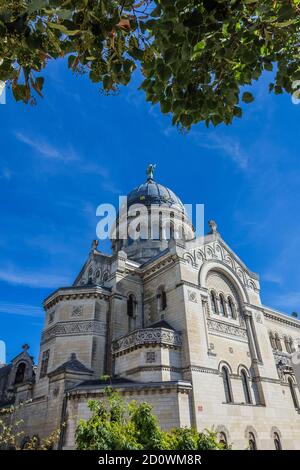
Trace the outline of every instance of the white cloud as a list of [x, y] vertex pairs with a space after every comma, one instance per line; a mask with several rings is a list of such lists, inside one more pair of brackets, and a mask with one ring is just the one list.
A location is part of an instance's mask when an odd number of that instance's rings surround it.
[[213, 133], [203, 133], [195, 131], [191, 131], [190, 136], [195, 142], [197, 146], [208, 149], [214, 150], [218, 150], [226, 156], [230, 157], [237, 165], [240, 169], [245, 170], [248, 168], [249, 158], [245, 151], [243, 150], [239, 141], [230, 137], [228, 137], [220, 133], [215, 132]]
[[12, 314], [24, 316], [41, 317], [43, 316], [43, 311], [42, 307], [39, 307], [31, 305], [26, 304], [10, 303], [0, 302], [0, 313], [3, 314]]
[[70, 285], [71, 279], [69, 276], [58, 275], [47, 272], [39, 271], [34, 272], [33, 269], [30, 273], [14, 268], [10, 268], [6, 269], [0, 269], [0, 280], [9, 284], [16, 285], [21, 285], [36, 288], [56, 288], [65, 286]]
[[67, 150], [58, 149], [50, 144], [45, 140], [41, 139], [34, 139], [21, 132], [14, 132], [17, 139], [45, 157], [50, 159], [61, 160], [65, 162], [73, 161], [78, 159], [73, 149], [71, 148]]

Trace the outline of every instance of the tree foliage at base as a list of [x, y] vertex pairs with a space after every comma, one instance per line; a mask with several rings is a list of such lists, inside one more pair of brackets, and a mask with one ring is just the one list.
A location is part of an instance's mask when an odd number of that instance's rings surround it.
[[82, 450], [199, 450], [224, 450], [224, 446], [218, 442], [216, 434], [212, 431], [207, 431], [199, 433], [193, 429], [185, 428], [180, 428], [167, 432], [161, 430], [157, 417], [153, 414], [151, 406], [147, 403], [138, 404], [134, 401], [127, 405], [117, 392], [113, 391], [111, 387], [107, 387], [105, 393], [103, 400], [99, 401], [91, 400], [87, 403], [92, 414], [91, 418], [86, 421], [81, 419], [76, 430], [76, 441], [77, 449]]
[[300, 78], [299, 33], [300, 17], [300, 0], [56, 0], [0, 0], [0, 80], [10, 82], [16, 101], [35, 102], [37, 95], [42, 95], [44, 80], [40, 73], [49, 60], [67, 56], [69, 68], [78, 73], [87, 73], [92, 81], [100, 84], [106, 93], [116, 92], [119, 86], [128, 84], [135, 69], [139, 67], [144, 77], [141, 87], [145, 92], [147, 101], [160, 104], [162, 113], [172, 113], [174, 124], [188, 129], [194, 124], [203, 121], [207, 124], [231, 123], [234, 117], [242, 117], [240, 102], [251, 103], [254, 98], [250, 92], [241, 90], [245, 85], [251, 85], [265, 71], [274, 71], [269, 89], [276, 94], [284, 92], [292, 94], [297, 92], [297, 82]]

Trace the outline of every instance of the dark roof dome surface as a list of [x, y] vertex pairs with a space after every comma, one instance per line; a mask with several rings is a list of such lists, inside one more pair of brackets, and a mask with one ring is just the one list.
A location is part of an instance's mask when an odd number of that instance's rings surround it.
[[129, 193], [127, 197], [127, 201], [128, 207], [134, 204], [143, 204], [147, 206], [154, 205], [161, 205], [169, 207], [174, 207], [176, 206], [179, 210], [184, 211], [184, 206], [182, 202], [174, 192], [165, 186], [154, 181], [153, 176], [154, 168], [151, 172], [149, 169], [150, 165], [147, 170], [148, 180], [134, 189]]

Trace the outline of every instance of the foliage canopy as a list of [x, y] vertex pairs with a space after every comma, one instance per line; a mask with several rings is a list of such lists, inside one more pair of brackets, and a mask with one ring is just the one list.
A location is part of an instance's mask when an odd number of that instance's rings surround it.
[[149, 404], [145, 403], [138, 404], [134, 401], [127, 405], [118, 393], [111, 388], [107, 386], [104, 399], [100, 401], [90, 400], [88, 406], [93, 415], [87, 421], [81, 420], [78, 425], [76, 431], [76, 441], [77, 449], [82, 450], [175, 450], [224, 450], [224, 445], [220, 444], [217, 439], [216, 433], [211, 431], [207, 431], [200, 433], [192, 429], [186, 428], [175, 429], [169, 432], [162, 431], [159, 425], [157, 418], [152, 412], [152, 408]]
[[11, 82], [14, 97], [17, 101], [34, 102], [36, 95], [41, 95], [44, 79], [40, 73], [50, 59], [68, 57], [68, 65], [74, 72], [87, 73], [93, 82], [100, 83], [105, 93], [115, 92], [119, 86], [128, 84], [135, 69], [139, 67], [143, 76], [141, 87], [145, 92], [147, 101], [160, 104], [162, 113], [172, 113], [174, 124], [187, 128], [201, 120], [208, 124], [231, 123], [234, 117], [242, 117], [240, 102], [251, 103], [255, 97], [249, 92], [240, 89], [246, 85], [250, 85], [266, 71], [274, 71], [268, 88], [276, 94], [295, 92], [296, 81], [300, 79], [299, 31], [300, 17], [300, 0], [31, 0], [0, 0], [0, 80]]

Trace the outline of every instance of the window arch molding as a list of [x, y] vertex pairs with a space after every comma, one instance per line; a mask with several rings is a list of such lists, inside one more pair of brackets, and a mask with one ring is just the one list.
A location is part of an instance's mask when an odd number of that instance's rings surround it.
[[[275, 426], [274, 425], [271, 429], [270, 436], [274, 444], [275, 449], [278, 450], [282, 450], [282, 435], [279, 429]], [[275, 440], [279, 439], [279, 446], [277, 447]]]
[[282, 343], [279, 335], [278, 332], [275, 332], [275, 342], [276, 348], [278, 351], [282, 351]]
[[287, 383], [289, 387], [290, 391], [291, 398], [293, 402], [294, 407], [296, 410], [299, 409], [299, 403], [297, 394], [296, 389], [296, 385], [294, 380], [290, 374], [288, 377], [287, 375]]
[[14, 385], [18, 385], [24, 383], [26, 379], [28, 366], [27, 362], [23, 360], [20, 360], [15, 366], [15, 368]]
[[225, 397], [225, 401], [228, 403], [233, 403], [234, 401], [233, 393], [232, 391], [231, 380], [230, 376], [232, 375], [232, 370], [228, 363], [224, 362], [226, 361], [221, 361], [219, 365], [219, 372], [220, 376], [222, 379], [224, 389]]
[[225, 266], [223, 262], [218, 260], [208, 260], [204, 263], [203, 263], [199, 271], [199, 277], [198, 281], [200, 287], [206, 287], [206, 282], [208, 274], [212, 271], [216, 271], [222, 276], [224, 276], [229, 284], [231, 284], [236, 292], [239, 304], [246, 303], [250, 302], [248, 293], [246, 289], [241, 280], [230, 266]]
[[252, 399], [250, 385], [250, 378], [251, 380], [249, 373], [245, 367], [241, 367], [239, 376], [240, 375], [242, 382], [243, 390], [246, 404], [252, 404]]
[[167, 295], [166, 290], [164, 285], [160, 285], [157, 290], [157, 304], [158, 310], [159, 312], [163, 312], [166, 310], [167, 306]]
[[228, 296], [227, 297], [227, 305], [228, 317], [234, 319], [238, 318], [237, 317], [237, 310], [234, 299], [233, 299], [231, 295], [230, 295]]
[[211, 290], [210, 291], [210, 298], [212, 310], [215, 315], [219, 315], [218, 297], [218, 296], [215, 290], [213, 289]]
[[230, 434], [227, 428], [223, 425], [218, 425], [216, 428], [216, 433], [218, 437], [218, 439], [219, 441], [222, 434], [225, 436], [226, 440], [227, 447], [228, 446], [229, 446], [231, 441], [230, 436]]
[[271, 331], [269, 331], [269, 338], [271, 345], [272, 349], [276, 350], [274, 349], [276, 349], [275, 334]]
[[224, 317], [228, 317], [227, 306], [224, 293], [222, 292], [220, 292], [219, 295], [219, 307], [220, 315]]
[[256, 431], [253, 426], [249, 425], [248, 425], [245, 430], [245, 438], [247, 441], [247, 448], [249, 448], [249, 442], [254, 436], [255, 444], [255, 450], [258, 449], [259, 449], [259, 445], [258, 436]]

